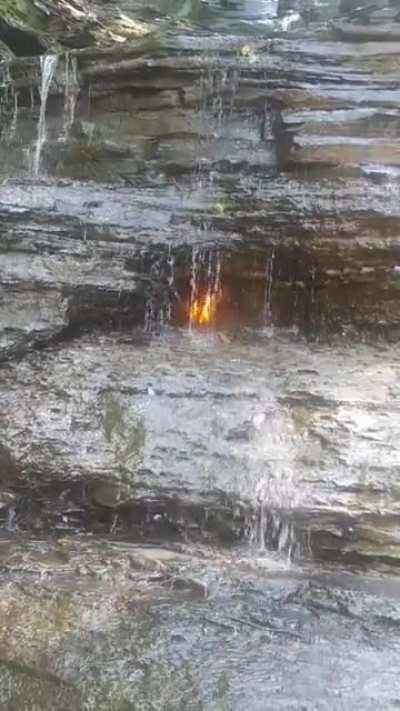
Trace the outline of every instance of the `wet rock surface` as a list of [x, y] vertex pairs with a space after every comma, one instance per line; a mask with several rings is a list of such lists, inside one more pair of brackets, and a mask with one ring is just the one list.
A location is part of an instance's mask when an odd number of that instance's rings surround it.
[[126, 0], [86, 6], [86, 25], [78, 22], [81, 5], [55, 3], [56, 23], [42, 2], [30, 18], [16, 21], [11, 9], [0, 23], [0, 549], [0, 705], [8, 709], [176, 709], [267, 708], [317, 709], [387, 709], [399, 706], [398, 593], [399, 531], [400, 329], [399, 156], [399, 16], [395, 3], [246, 1], [235, 3]]
[[[100, 518], [102, 531], [125, 506], [124, 530], [132, 525], [132, 518], [162, 515], [181, 532], [180, 511], [194, 515], [193, 528], [203, 528], [211, 513], [234, 537], [243, 535], [251, 509], [284, 510], [319, 554], [370, 552], [370, 530], [381, 516], [392, 531], [382, 552], [396, 551], [397, 393], [398, 362], [396, 351], [400, 323], [397, 176], [397, 46], [394, 42], [350, 44], [336, 37], [331, 20], [352, 23], [359, 10], [331, 2], [306, 10], [294, 3], [233, 8], [226, 13], [217, 5], [132, 7], [128, 12], [139, 21], [158, 17], [152, 37], [109, 47], [87, 46], [48, 62], [22, 58], [4, 65], [3, 183], [1, 187], [1, 285], [2, 441], [17, 464], [19, 489], [6, 492], [25, 503], [33, 486], [41, 512], [30, 515], [23, 503], [16, 506], [17, 525], [47, 527], [66, 518], [65, 527], [89, 529]], [[302, 485], [299, 497], [281, 502], [286, 472]], [[286, 466], [272, 465], [277, 440]], [[329, 386], [338, 371], [344, 379], [334, 392]], [[249, 16], [266, 37], [249, 32]], [[63, 499], [68, 481], [73, 491]]]
[[[1, 564], [0, 647], [1, 651], [0, 688], [2, 702], [10, 708], [31, 708], [34, 702], [41, 708], [159, 709], [239, 708], [244, 701], [253, 709], [265, 708], [265, 695], [276, 708], [396, 708], [398, 704], [398, 668], [399, 580], [359, 577], [352, 574], [293, 570], [290, 575], [271, 562], [263, 570], [250, 559], [182, 548], [177, 550], [133, 546], [103, 539], [96, 544], [85, 539], [61, 539], [52, 546], [44, 541], [29, 544], [22, 555], [18, 544], [5, 540], [0, 545]], [[311, 672], [315, 683], [308, 683]], [[386, 655], [390, 650], [390, 667]]]
[[248, 525], [257, 526], [258, 507], [294, 526], [290, 535], [318, 555], [354, 555], [397, 560], [399, 438], [399, 358], [395, 347], [358, 345], [356, 355], [351, 344], [330, 345], [293, 343], [290, 338], [260, 338], [249, 343], [186, 333], [166, 333], [157, 340], [139, 342], [130, 336], [91, 334], [2, 367], [1, 435], [18, 467], [19, 500], [13, 502], [16, 515], [15, 524], [26, 529], [105, 530], [112, 525], [116, 531], [140, 535], [141, 527], [157, 530], [170, 529], [172, 535], [240, 537]]

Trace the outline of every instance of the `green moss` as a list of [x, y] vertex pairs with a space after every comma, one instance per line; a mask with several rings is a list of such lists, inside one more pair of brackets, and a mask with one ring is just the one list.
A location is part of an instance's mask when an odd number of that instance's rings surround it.
[[0, 15], [6, 20], [25, 25], [44, 31], [47, 26], [47, 16], [37, 8], [31, 0], [0, 0]]

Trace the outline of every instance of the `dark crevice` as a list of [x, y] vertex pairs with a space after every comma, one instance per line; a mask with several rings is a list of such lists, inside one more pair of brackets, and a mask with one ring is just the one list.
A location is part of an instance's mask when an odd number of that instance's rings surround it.
[[142, 293], [123, 291], [119, 293], [104, 291], [82, 287], [84, 288], [67, 289], [62, 296], [69, 298], [70, 303], [67, 313], [66, 325], [57, 329], [27, 335], [14, 345], [0, 350], [0, 364], [11, 361], [15, 362], [25, 357], [29, 352], [42, 350], [78, 339], [85, 334], [97, 330], [103, 333], [114, 331], [123, 333], [137, 327], [142, 328], [144, 323], [146, 302], [146, 295]]
[[25, 57], [36, 56], [44, 54], [46, 49], [34, 33], [16, 28], [11, 26], [2, 18], [0, 18], [0, 38], [17, 57]]

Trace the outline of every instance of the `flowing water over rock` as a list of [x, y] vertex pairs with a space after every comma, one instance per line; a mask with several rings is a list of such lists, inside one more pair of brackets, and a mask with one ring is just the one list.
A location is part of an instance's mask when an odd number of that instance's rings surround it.
[[[48, 96], [51, 84], [57, 65], [58, 59], [57, 55], [48, 55], [41, 58], [41, 75], [40, 98], [40, 111], [38, 127], [38, 135], [36, 143], [33, 165], [33, 172], [36, 177], [39, 175], [42, 149], [46, 139], [46, 113]], [[69, 87], [66, 83], [66, 97], [68, 97]]]
[[184, 0], [125, 0], [87, 5], [84, 26], [62, 16], [44, 29], [33, 16], [27, 30], [8, 15], [0, 23], [0, 288], [0, 705], [6, 709], [252, 709], [395, 709], [400, 705], [399, 644], [400, 385], [399, 100], [400, 17], [395, 3], [379, 0], [364, 6], [351, 0], [243, 0], [235, 2]]

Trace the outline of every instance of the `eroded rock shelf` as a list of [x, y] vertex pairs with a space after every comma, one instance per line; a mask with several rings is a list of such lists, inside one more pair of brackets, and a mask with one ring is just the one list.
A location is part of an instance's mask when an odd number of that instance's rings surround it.
[[[261, 506], [301, 530], [297, 539], [316, 538], [312, 551], [397, 558], [396, 480], [398, 471], [398, 358], [400, 263], [398, 188], [398, 47], [395, 35], [360, 33], [356, 12], [340, 3], [305, 8], [266, 2], [253, 16], [258, 32], [248, 34], [246, 8], [234, 10], [215, 31], [224, 14], [218, 5], [194, 5], [179, 12], [173, 6], [128, 7], [134, 35], [83, 44], [62, 34], [75, 23], [73, 6], [65, 5], [52, 65], [39, 56], [4, 58], [2, 70], [0, 337], [2, 419], [1, 440], [4, 454], [4, 524], [11, 518], [14, 526], [48, 530], [55, 524], [73, 530], [106, 529], [117, 516], [125, 536], [133, 519], [162, 515], [173, 529], [221, 526], [227, 536], [241, 537]], [[106, 28], [116, 13], [87, 7], [89, 26]], [[384, 545], [369, 542], [375, 516], [384, 525]], [[204, 307], [207, 298], [211, 323], [205, 328], [194, 323]], [[220, 391], [228, 361], [233, 363], [228, 392]], [[282, 496], [294, 476], [299, 495]], [[115, 422], [103, 429], [109, 402]], [[327, 392], [330, 379], [338, 377], [337, 394]], [[14, 54], [10, 33], [3, 28], [3, 40]], [[275, 447], [281, 449], [280, 465], [273, 465]], [[178, 418], [187, 410], [182, 433]], [[259, 433], [253, 423], [266, 419]], [[233, 375], [237, 359], [243, 370]], [[49, 78], [48, 98], [42, 91]]]

